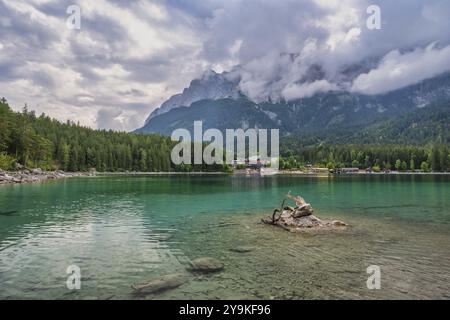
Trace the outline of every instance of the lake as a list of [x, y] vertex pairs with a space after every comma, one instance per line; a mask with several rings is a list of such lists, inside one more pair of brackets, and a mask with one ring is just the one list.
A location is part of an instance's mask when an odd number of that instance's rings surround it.
[[[450, 176], [412, 175], [359, 175], [335, 177], [291, 176], [255, 177], [233, 176], [125, 176], [79, 178], [26, 185], [0, 186], [0, 299], [397, 299], [450, 299]], [[294, 234], [278, 228], [261, 224], [260, 220], [279, 207], [284, 194], [290, 191], [303, 196], [314, 208], [318, 218], [343, 220], [351, 225], [348, 230], [339, 232]], [[134, 295], [130, 285], [172, 273], [186, 273], [190, 281], [176, 289], [144, 297]], [[201, 257], [212, 257], [224, 262], [223, 272], [207, 275], [193, 274], [186, 270], [190, 260]], [[81, 269], [81, 289], [72, 291], [66, 288], [67, 268], [75, 264]], [[367, 266], [381, 266], [381, 290], [371, 290], [367, 288]], [[250, 252], [233, 252], [237, 246], [249, 246]]]

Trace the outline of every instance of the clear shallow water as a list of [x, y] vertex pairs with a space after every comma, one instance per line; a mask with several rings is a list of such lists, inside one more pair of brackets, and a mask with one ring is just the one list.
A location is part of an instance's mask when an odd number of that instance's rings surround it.
[[[307, 177], [278, 177], [256, 178], [215, 176], [191, 177], [111, 177], [81, 178], [38, 184], [0, 187], [0, 299], [142, 299], [132, 294], [131, 284], [143, 282], [157, 276], [175, 273], [186, 273], [190, 282], [176, 289], [144, 298], [150, 299], [335, 299], [344, 298], [393, 299], [450, 298], [450, 176], [363, 176], [331, 178]], [[344, 232], [313, 234], [295, 234], [260, 224], [260, 219], [279, 206], [284, 193], [302, 194], [314, 207], [318, 216], [327, 219], [340, 219], [350, 223], [351, 228]], [[185, 270], [189, 260], [204, 256], [216, 257], [225, 264], [224, 272], [212, 275], [193, 275]], [[66, 268], [74, 263], [82, 269], [82, 289], [70, 292], [66, 287]], [[382, 269], [382, 290], [368, 291], [366, 268], [375, 264]], [[251, 246], [252, 252], [239, 253], [229, 250], [241, 245]]]

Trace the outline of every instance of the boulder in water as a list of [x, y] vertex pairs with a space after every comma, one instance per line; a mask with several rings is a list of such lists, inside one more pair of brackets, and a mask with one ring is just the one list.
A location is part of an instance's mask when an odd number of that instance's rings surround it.
[[199, 258], [194, 260], [190, 262], [191, 267], [190, 270], [196, 272], [209, 273], [221, 271], [224, 267], [223, 263], [213, 258], [207, 257], [202, 257], [204, 258]]
[[155, 293], [172, 289], [176, 288], [186, 283], [188, 280], [186, 276], [182, 274], [170, 274], [172, 275], [167, 275], [155, 278], [144, 284], [137, 284], [132, 286], [136, 293], [143, 294], [148, 294]]
[[[313, 215], [314, 211], [311, 205], [309, 204], [300, 196], [294, 197], [288, 194], [286, 199], [283, 201], [280, 209], [275, 209], [272, 216], [268, 219], [262, 219], [262, 222], [266, 224], [275, 225], [283, 228], [292, 232], [298, 232], [310, 230], [341, 230], [347, 228], [347, 224], [339, 220], [331, 221], [324, 221]], [[287, 199], [295, 200], [297, 207], [284, 206]]]

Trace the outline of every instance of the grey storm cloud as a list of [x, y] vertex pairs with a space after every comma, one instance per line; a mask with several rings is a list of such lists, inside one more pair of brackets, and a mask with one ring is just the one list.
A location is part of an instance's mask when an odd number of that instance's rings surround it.
[[[104, 129], [131, 130], [142, 125], [147, 114], [172, 95], [181, 91], [192, 80], [210, 69], [229, 72], [240, 79], [240, 89], [255, 101], [269, 99], [296, 99], [313, 95], [317, 92], [343, 89], [368, 94], [378, 94], [412, 84], [450, 69], [450, 1], [444, 0], [237, 0], [228, 1], [218, 0], [191, 1], [185, 0], [82, 1], [78, 0], [0, 0], [0, 95], [5, 96], [15, 108], [19, 109], [25, 102], [32, 108], [63, 120], [74, 120], [90, 126]], [[367, 6], [377, 4], [381, 8], [382, 30], [369, 30], [366, 26]], [[75, 3], [81, 7], [81, 30], [70, 30], [66, 27], [67, 7]]]
[[[373, 73], [359, 79], [357, 84], [349, 83], [342, 88], [364, 93], [382, 93], [389, 89], [385, 86], [381, 86], [383, 76], [394, 80], [389, 82], [393, 85], [397, 79], [400, 85], [407, 85], [424, 79], [424, 75], [433, 76], [440, 69], [433, 66], [434, 72], [420, 73], [420, 70], [409, 70], [415, 65], [402, 63], [409, 58], [401, 53], [407, 51], [417, 49], [415, 56], [423, 61], [430, 60], [422, 56], [434, 53], [423, 49], [436, 41], [441, 47], [435, 51], [445, 50], [450, 41], [450, 2], [445, 0], [355, 1], [351, 0], [335, 1], [308, 1], [289, 0], [280, 2], [268, 1], [230, 1], [208, 21], [209, 30], [202, 52], [207, 61], [222, 63], [229, 61], [227, 67], [239, 64], [235, 71], [241, 78], [241, 90], [255, 100], [276, 99], [295, 99], [310, 95], [316, 92], [336, 89], [336, 83], [342, 85], [342, 80], [353, 81], [345, 71], [357, 67], [363, 69], [374, 62], [383, 63], [383, 57], [396, 50], [400, 52], [396, 60], [411, 78], [408, 82], [387, 72], [378, 72], [376, 78]], [[367, 9], [373, 3], [381, 8], [382, 30], [368, 30], [366, 23], [368, 16]], [[308, 80], [312, 66], [319, 66], [325, 74], [324, 79]], [[450, 59], [445, 55], [435, 52], [439, 57], [441, 72], [450, 70]], [[398, 89], [397, 83], [392, 89]]]

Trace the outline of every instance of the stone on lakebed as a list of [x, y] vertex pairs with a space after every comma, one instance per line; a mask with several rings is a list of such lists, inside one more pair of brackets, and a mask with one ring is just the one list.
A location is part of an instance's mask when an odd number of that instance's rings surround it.
[[167, 275], [155, 278], [146, 283], [133, 285], [132, 286], [136, 293], [141, 294], [148, 294], [160, 292], [176, 288], [188, 282], [188, 280], [186, 276], [182, 274], [170, 274], [172, 275]]
[[204, 258], [199, 258], [194, 260], [190, 262], [191, 267], [190, 270], [194, 272], [210, 273], [215, 272], [221, 271], [224, 267], [223, 263], [213, 258], [207, 257], [202, 257]]

